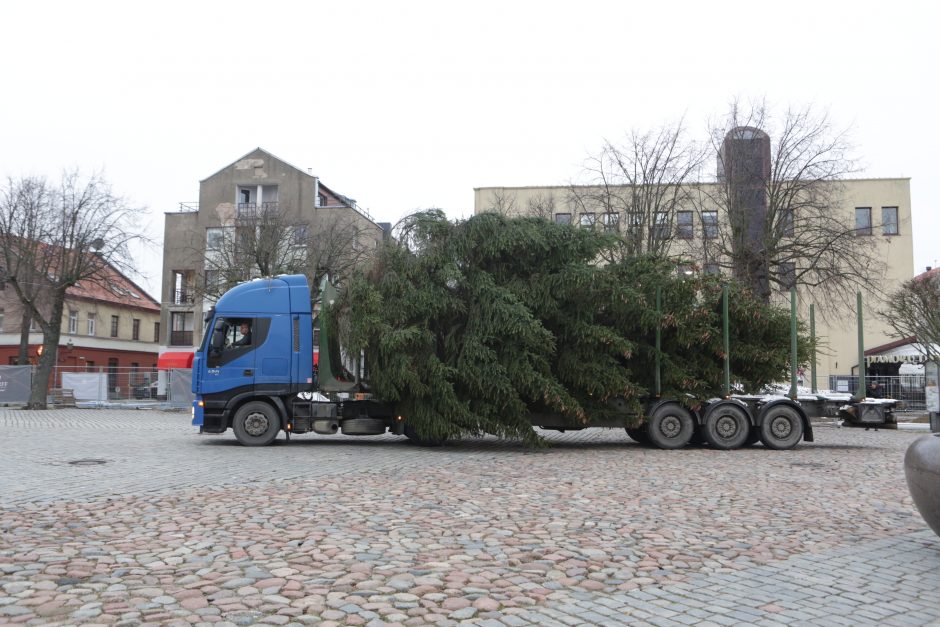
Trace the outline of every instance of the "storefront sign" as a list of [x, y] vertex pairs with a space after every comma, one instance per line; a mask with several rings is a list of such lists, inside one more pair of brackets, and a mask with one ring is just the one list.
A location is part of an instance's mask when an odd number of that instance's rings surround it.
[[866, 356], [865, 359], [867, 365], [876, 364], [901, 364], [905, 363], [914, 364], [921, 364], [925, 362], [925, 356], [918, 354], [906, 354], [904, 355], [876, 355]]

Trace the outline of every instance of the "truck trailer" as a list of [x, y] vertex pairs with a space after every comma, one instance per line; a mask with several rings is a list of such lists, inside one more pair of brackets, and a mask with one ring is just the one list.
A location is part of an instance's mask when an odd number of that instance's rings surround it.
[[[239, 443], [248, 446], [270, 445], [283, 430], [288, 439], [294, 434], [378, 435], [391, 432], [423, 445], [440, 444], [421, 437], [391, 405], [374, 396], [362, 376], [359, 362], [346, 369], [337, 340], [321, 329], [317, 348], [314, 344], [314, 317], [310, 288], [304, 275], [285, 275], [244, 282], [225, 293], [205, 316], [206, 332], [193, 360], [192, 389], [194, 395], [192, 424], [205, 434], [220, 434], [232, 429]], [[896, 427], [892, 413], [897, 403], [889, 399], [854, 399], [846, 395], [727, 395], [703, 400], [652, 397], [646, 400], [641, 417], [631, 412], [623, 400], [610, 401], [617, 412], [613, 418], [578, 425], [560, 414], [530, 414], [532, 426], [561, 431], [598, 427], [624, 429], [633, 440], [664, 449], [679, 449], [692, 442], [706, 443], [712, 448], [729, 450], [762, 442], [766, 448], [781, 450], [793, 448], [802, 440], [813, 441], [812, 418], [823, 416], [840, 417], [847, 426]], [[338, 292], [325, 280], [321, 290], [322, 303], [331, 304]]]

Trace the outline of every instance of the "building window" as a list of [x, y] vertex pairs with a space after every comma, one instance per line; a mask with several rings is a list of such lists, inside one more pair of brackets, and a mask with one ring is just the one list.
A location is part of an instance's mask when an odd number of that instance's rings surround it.
[[677, 268], [677, 272], [680, 278], [690, 277], [694, 274], [694, 270], [692, 265], [688, 264], [680, 264]]
[[68, 327], [68, 333], [73, 335], [77, 333], [78, 321], [79, 316], [79, 312], [74, 310], [69, 310]]
[[90, 372], [94, 372], [95, 370], [95, 362], [92, 360], [87, 360], [86, 363], [86, 371]]
[[677, 211], [677, 237], [683, 239], [691, 239], [694, 235], [693, 212], [691, 211]]
[[41, 326], [39, 322], [36, 318], [34, 318], [34, 317], [30, 319], [30, 332], [38, 332], [41, 330]]
[[899, 234], [898, 207], [882, 207], [882, 235], [895, 235]]
[[303, 247], [307, 245], [308, 241], [308, 229], [307, 225], [298, 225], [293, 227], [291, 234], [291, 245], [297, 247]]
[[610, 212], [601, 214], [601, 222], [604, 232], [615, 232], [619, 231], [620, 214], [617, 212]]
[[571, 213], [556, 213], [554, 217], [555, 224], [566, 225], [571, 225]]
[[579, 219], [579, 223], [581, 228], [594, 228], [595, 224], [595, 213], [591, 212], [589, 213], [584, 213], [580, 214]]
[[110, 333], [110, 337], [114, 338], [118, 337], [119, 319], [119, 316], [115, 315], [112, 315], [111, 318]]
[[796, 273], [795, 264], [791, 262], [783, 262], [779, 264], [778, 269], [780, 280], [782, 288], [788, 290], [796, 286]]
[[315, 202], [315, 206], [318, 207], [322, 207], [326, 206], [327, 201], [325, 195], [321, 194], [317, 194]]
[[4, 332], [3, 331], [4, 317], [4, 312], [3, 308], [0, 308], [0, 333]]
[[177, 346], [193, 346], [193, 326], [194, 314], [191, 312], [171, 312], [171, 326], [170, 345]]
[[654, 227], [653, 236], [657, 239], [667, 239], [670, 234], [669, 215], [665, 212], [655, 212], [654, 217]]
[[871, 207], [855, 207], [855, 234], [860, 236], [865, 235], [872, 236]]
[[153, 342], [160, 342], [160, 322], [155, 322], [153, 329]]
[[789, 208], [787, 209], [782, 209], [780, 219], [780, 232], [785, 237], [794, 237], [794, 226], [795, 222], [794, 217], [794, 210]]
[[132, 324], [132, 340], [140, 340], [140, 319], [133, 319]]
[[219, 270], [213, 269], [207, 269], [205, 272], [205, 288], [207, 292], [212, 293], [217, 290], [220, 286], [221, 275]]
[[206, 233], [207, 234], [206, 241], [206, 248], [210, 250], [220, 250], [223, 246], [223, 228], [207, 228]]
[[93, 313], [87, 313], [87, 335], [92, 336], [96, 335], [96, 315]]
[[714, 239], [718, 237], [718, 228], [717, 211], [703, 211], [702, 214], [703, 238], [708, 239]]
[[720, 265], [716, 263], [704, 263], [703, 270], [706, 275], [720, 275]]

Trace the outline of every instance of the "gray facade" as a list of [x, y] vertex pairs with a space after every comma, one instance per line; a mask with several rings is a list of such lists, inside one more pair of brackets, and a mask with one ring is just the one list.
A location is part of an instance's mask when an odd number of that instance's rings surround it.
[[[227, 284], [262, 276], [261, 268], [269, 268], [272, 274], [285, 271], [302, 272], [312, 277], [324, 272], [339, 273], [370, 257], [386, 232], [349, 198], [333, 191], [317, 178], [258, 148], [201, 181], [198, 207], [181, 205], [181, 211], [165, 213], [161, 327], [164, 331], [160, 351], [192, 351], [202, 338], [203, 315]], [[247, 259], [242, 266], [231, 261], [238, 254], [226, 249], [228, 243], [243, 240], [243, 234], [254, 240], [256, 249], [240, 256]], [[290, 263], [278, 260], [270, 265], [253, 261], [257, 254], [264, 255], [279, 247], [287, 249]], [[269, 223], [262, 220], [276, 221], [281, 238], [271, 242], [258, 235]]]

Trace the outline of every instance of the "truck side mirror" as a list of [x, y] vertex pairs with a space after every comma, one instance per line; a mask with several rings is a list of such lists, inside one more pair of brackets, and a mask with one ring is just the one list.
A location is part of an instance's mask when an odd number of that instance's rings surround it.
[[225, 341], [225, 335], [223, 331], [219, 330], [214, 330], [211, 341], [211, 347], [213, 350], [220, 351], [223, 349]]

